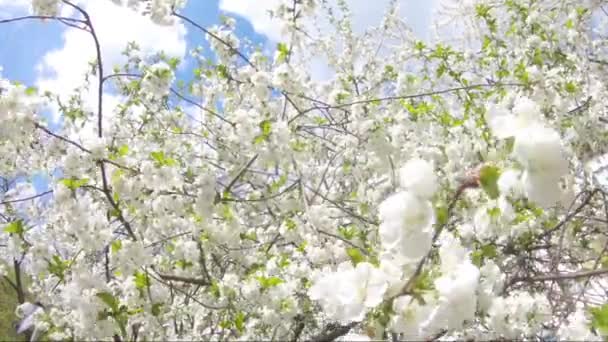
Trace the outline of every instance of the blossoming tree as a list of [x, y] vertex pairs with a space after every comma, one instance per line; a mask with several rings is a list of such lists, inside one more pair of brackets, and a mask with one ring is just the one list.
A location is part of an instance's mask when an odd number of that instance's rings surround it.
[[[608, 330], [607, 282], [608, 266], [608, 191], [600, 157], [608, 140], [606, 32], [608, 15], [599, 0], [474, 0], [445, 4], [441, 17], [452, 22], [452, 36], [464, 38], [455, 43], [440, 38], [433, 44], [416, 40], [391, 6], [380, 25], [355, 34], [345, 1], [283, 0], [272, 14], [282, 25], [284, 41], [269, 56], [234, 35], [235, 21], [227, 17], [219, 26], [206, 28], [180, 13], [184, 0], [112, 1], [130, 7], [162, 25], [180, 21], [205, 34], [215, 55], [210, 59], [193, 50], [190, 63], [195, 65], [192, 80], [174, 80], [180, 59], [144, 55], [134, 42], [125, 48], [126, 63], [109, 71], [102, 58], [94, 21], [76, 1], [32, 0], [33, 16], [1, 19], [3, 25], [22, 20], [53, 20], [88, 32], [97, 52], [91, 68], [68, 99], [4, 79], [0, 85], [0, 170], [3, 192], [0, 202], [2, 272], [22, 304], [31, 296], [42, 304], [31, 319], [37, 337], [53, 339], [175, 340], [494, 339], [600, 339]], [[313, 81], [307, 65], [319, 57], [335, 71], [328, 81]], [[41, 171], [49, 175], [50, 191], [35, 194], [29, 182], [10, 183]], [[63, 118], [60, 128], [51, 128], [41, 113], [51, 105]], [[112, 109], [103, 100], [110, 93], [121, 101]], [[87, 93], [96, 95], [92, 109], [84, 105]], [[61, 8], [72, 7], [72, 17], [60, 17]]]

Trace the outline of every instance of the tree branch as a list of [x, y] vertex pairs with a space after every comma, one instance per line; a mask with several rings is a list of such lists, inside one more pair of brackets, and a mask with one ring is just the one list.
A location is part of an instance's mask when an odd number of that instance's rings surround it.
[[568, 273], [564, 273], [548, 274], [539, 276], [531, 277], [516, 277], [511, 280], [510, 285], [520, 282], [542, 282], [546, 281], [569, 280], [575, 280], [581, 278], [585, 278], [608, 274], [608, 269], [596, 269], [598, 270], [584, 271], [574, 272]]
[[347, 325], [337, 325], [332, 323], [326, 326], [320, 334], [311, 337], [310, 341], [316, 341], [320, 342], [329, 341], [333, 341], [338, 338], [348, 333], [352, 328], [358, 324], [358, 322], [352, 322]]

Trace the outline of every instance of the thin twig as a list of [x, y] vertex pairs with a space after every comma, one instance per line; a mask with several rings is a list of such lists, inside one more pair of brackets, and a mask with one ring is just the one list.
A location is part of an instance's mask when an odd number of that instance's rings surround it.
[[1, 202], [0, 201], [0, 205], [4, 205], [14, 203], [23, 202], [35, 199], [53, 193], [53, 190], [49, 190], [42, 193], [35, 195], [23, 198], [16, 199], [12, 200], [8, 200]]

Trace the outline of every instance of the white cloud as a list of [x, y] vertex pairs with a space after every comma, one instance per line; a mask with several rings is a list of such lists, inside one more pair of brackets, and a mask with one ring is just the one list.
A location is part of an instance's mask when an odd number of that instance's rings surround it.
[[[128, 42], [135, 41], [143, 53], [153, 53], [161, 50], [171, 56], [183, 57], [186, 52], [185, 28], [181, 23], [169, 27], [156, 25], [146, 18], [127, 8], [118, 6], [109, 1], [93, 0], [81, 1], [81, 5], [89, 13], [100, 42], [103, 62], [106, 74], [111, 73], [113, 66], [124, 62], [125, 58], [122, 54]], [[95, 61], [95, 46], [91, 35], [84, 31], [73, 28], [67, 28], [63, 35], [63, 46], [46, 54], [38, 65], [39, 75], [37, 83], [38, 87], [43, 90], [48, 90], [63, 97], [69, 95], [75, 88], [83, 83], [84, 75], [90, 69], [89, 62]], [[90, 109], [98, 105], [93, 88], [86, 98], [86, 104]], [[108, 106], [105, 115], [110, 115], [111, 106]]]
[[[257, 33], [264, 35], [268, 38], [271, 46], [275, 43], [284, 39], [281, 34], [281, 27], [276, 19], [271, 18], [269, 11], [277, 7], [282, 0], [266, 0], [262, 1], [240, 0], [220, 0], [220, 9], [242, 17], [249, 21]], [[439, 0], [396, 0], [399, 7], [399, 14], [403, 17], [414, 33], [420, 39], [429, 40], [431, 36], [431, 28], [433, 12]], [[364, 0], [346, 0], [352, 15], [353, 30], [359, 34], [372, 27], [378, 26], [392, 0], [378, 0], [374, 1]], [[316, 80], [326, 80], [334, 73], [323, 58], [314, 58], [311, 62], [310, 67], [311, 77]], [[325, 26], [325, 22], [320, 24], [321, 28]], [[335, 0], [329, 3], [336, 4]]]
[[[268, 11], [274, 9], [280, 2], [280, 0], [253, 1], [249, 0], [220, 0], [220, 9], [240, 16], [248, 20], [252, 25], [255, 31], [266, 36], [271, 40], [275, 42], [281, 40], [280, 28], [276, 21], [270, 18]], [[425, 39], [429, 37], [429, 30], [431, 23], [431, 18], [433, 10], [438, 0], [398, 0], [400, 10], [400, 14], [404, 17], [413, 30], [421, 39]], [[353, 15], [353, 26], [356, 32], [363, 32], [365, 29], [379, 24], [391, 0], [378, 0], [374, 1], [364, 0], [346, 0]]]
[[0, 17], [3, 19], [8, 18], [12, 16], [25, 14], [29, 7], [32, 0], [0, 0]]
[[276, 25], [276, 21], [271, 19], [268, 11], [277, 7], [281, 0], [266, 0], [262, 1], [240, 0], [220, 0], [219, 6], [221, 10], [235, 14], [236, 14], [248, 20], [252, 25], [255, 31], [266, 36], [273, 41], [280, 41], [281, 39], [280, 28]]

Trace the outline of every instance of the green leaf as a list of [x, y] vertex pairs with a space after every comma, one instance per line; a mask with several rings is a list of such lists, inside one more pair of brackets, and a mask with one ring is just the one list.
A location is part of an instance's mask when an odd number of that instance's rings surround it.
[[271, 121], [269, 120], [263, 120], [259, 125], [263, 135], [265, 136], [269, 136], [271, 133], [272, 128]]
[[235, 217], [229, 204], [226, 204], [222, 205], [220, 214], [223, 219], [229, 222], [233, 221]]
[[113, 314], [117, 314], [119, 311], [119, 300], [110, 293], [106, 292], [100, 292], [96, 294], [97, 297], [110, 308]]
[[542, 55], [542, 51], [540, 48], [536, 48], [534, 51], [532, 62], [533, 64], [538, 66], [541, 67], [544, 63]]
[[269, 139], [270, 135], [272, 131], [272, 122], [269, 120], [264, 120], [259, 123], [259, 127], [261, 132], [254, 140], [254, 144], [258, 144]]
[[425, 49], [426, 47], [425, 43], [422, 41], [416, 41], [415, 45], [415, 49], [419, 51], [421, 51]]
[[235, 315], [234, 324], [238, 331], [242, 333], [244, 331], [245, 325], [245, 314], [242, 312], [240, 311]]
[[573, 29], [574, 27], [574, 21], [572, 19], [568, 19], [565, 24], [565, 27], [569, 29]]
[[129, 148], [128, 145], [121, 145], [118, 149], [117, 151], [118, 155], [122, 157], [126, 156], [129, 152]]
[[430, 271], [426, 271], [422, 272], [415, 280], [412, 288], [414, 293], [419, 293], [431, 290], [434, 288], [433, 276], [432, 278]]
[[608, 334], [608, 304], [605, 304], [599, 307], [591, 308], [590, 311], [592, 318], [591, 325], [602, 335]]
[[488, 214], [490, 218], [494, 219], [498, 219], [500, 217], [501, 211], [499, 207], [494, 207], [492, 208], [488, 208], [487, 210], [487, 214]]
[[211, 294], [214, 298], [218, 299], [221, 297], [221, 293], [220, 288], [217, 282], [214, 279], [214, 282], [213, 280], [209, 289]]
[[352, 247], [346, 249], [347, 254], [351, 259], [351, 260], [355, 265], [366, 260], [364, 256], [358, 248]]
[[442, 226], [448, 223], [448, 210], [447, 206], [440, 205], [442, 206], [436, 206], [435, 210], [437, 221], [437, 223], [441, 226]]
[[492, 259], [496, 258], [497, 254], [497, 250], [495, 245], [491, 244], [487, 244], [482, 246], [471, 254], [472, 263], [477, 266], [481, 267], [486, 259]]
[[217, 65], [217, 72], [220, 78], [225, 79], [229, 79], [230, 77], [230, 73], [229, 75], [228, 68], [224, 65], [220, 65]]
[[288, 218], [285, 220], [285, 224], [286, 226], [288, 231], [292, 231], [296, 229], [297, 227], [296, 223], [292, 220], [292, 219]]
[[26, 87], [25, 93], [26, 95], [31, 96], [35, 95], [37, 92], [38, 91], [36, 87], [28, 87], [27, 89]]
[[157, 167], [168, 166], [174, 166], [178, 163], [175, 160], [166, 156], [165, 155], [163, 151], [156, 151], [150, 153], [150, 157], [154, 160]]
[[134, 275], [134, 282], [137, 288], [141, 290], [146, 288], [150, 286], [150, 279], [146, 273], [141, 272], [137, 271]]
[[11, 221], [4, 229], [4, 232], [12, 234], [16, 234], [20, 236], [24, 233], [24, 228], [23, 221], [21, 220]]
[[168, 65], [170, 66], [172, 70], [176, 70], [180, 62], [180, 59], [177, 57], [173, 57], [167, 61]]
[[257, 235], [254, 230], [254, 232], [246, 233], [240, 233], [239, 236], [241, 240], [247, 240], [257, 242]]
[[282, 279], [274, 276], [270, 277], [259, 276], [259, 277], [255, 278], [257, 279], [259, 283], [261, 288], [265, 290], [270, 288], [275, 287], [284, 282]]
[[355, 226], [350, 225], [348, 226], [342, 226], [338, 227], [338, 231], [341, 236], [348, 240], [350, 240], [354, 238], [358, 232], [358, 231]]
[[499, 168], [494, 166], [484, 166], [480, 172], [480, 183], [485, 192], [487, 193], [490, 198], [494, 199], [498, 198], [499, 194], [499, 189], [497, 183], [501, 173]]
[[61, 280], [63, 281], [65, 276], [65, 271], [69, 268], [70, 264], [70, 262], [68, 261], [64, 261], [61, 257], [57, 255], [53, 255], [50, 261], [47, 261], [48, 265], [48, 271], [52, 274], [56, 276]]
[[571, 94], [576, 92], [577, 91], [577, 87], [576, 84], [570, 81], [567, 81], [564, 87], [565, 91]]
[[116, 240], [111, 243], [111, 252], [114, 253], [118, 252], [122, 247], [122, 241], [120, 240]]
[[278, 60], [280, 62], [284, 61], [289, 55], [289, 49], [287, 45], [287, 44], [279, 42], [277, 45], [277, 49], [279, 53]]
[[283, 269], [289, 266], [291, 262], [290, 263], [289, 255], [285, 254], [281, 254], [281, 258], [280, 259], [278, 263], [277, 261], [277, 266], [282, 269]]
[[186, 269], [193, 266], [193, 263], [184, 259], [179, 259], [181, 260], [176, 261], [176, 266], [182, 269]]
[[296, 250], [301, 253], [304, 253], [306, 248], [308, 244], [308, 242], [307, 241], [303, 241], [297, 248]]
[[282, 174], [279, 179], [271, 184], [270, 187], [270, 192], [273, 193], [278, 192], [282, 186], [286, 184], [287, 179], [287, 175], [286, 174]]
[[487, 17], [489, 13], [491, 8], [487, 5], [483, 4], [477, 4], [475, 7], [476, 16], [478, 17], [485, 18]]
[[151, 312], [154, 317], [160, 316], [162, 308], [164, 304], [162, 303], [154, 303], [151, 308]]
[[79, 179], [75, 178], [65, 178], [67, 179], [62, 179], [61, 178], [60, 183], [67, 187], [69, 189], [73, 191], [83, 186], [88, 184], [89, 180], [88, 178]]

